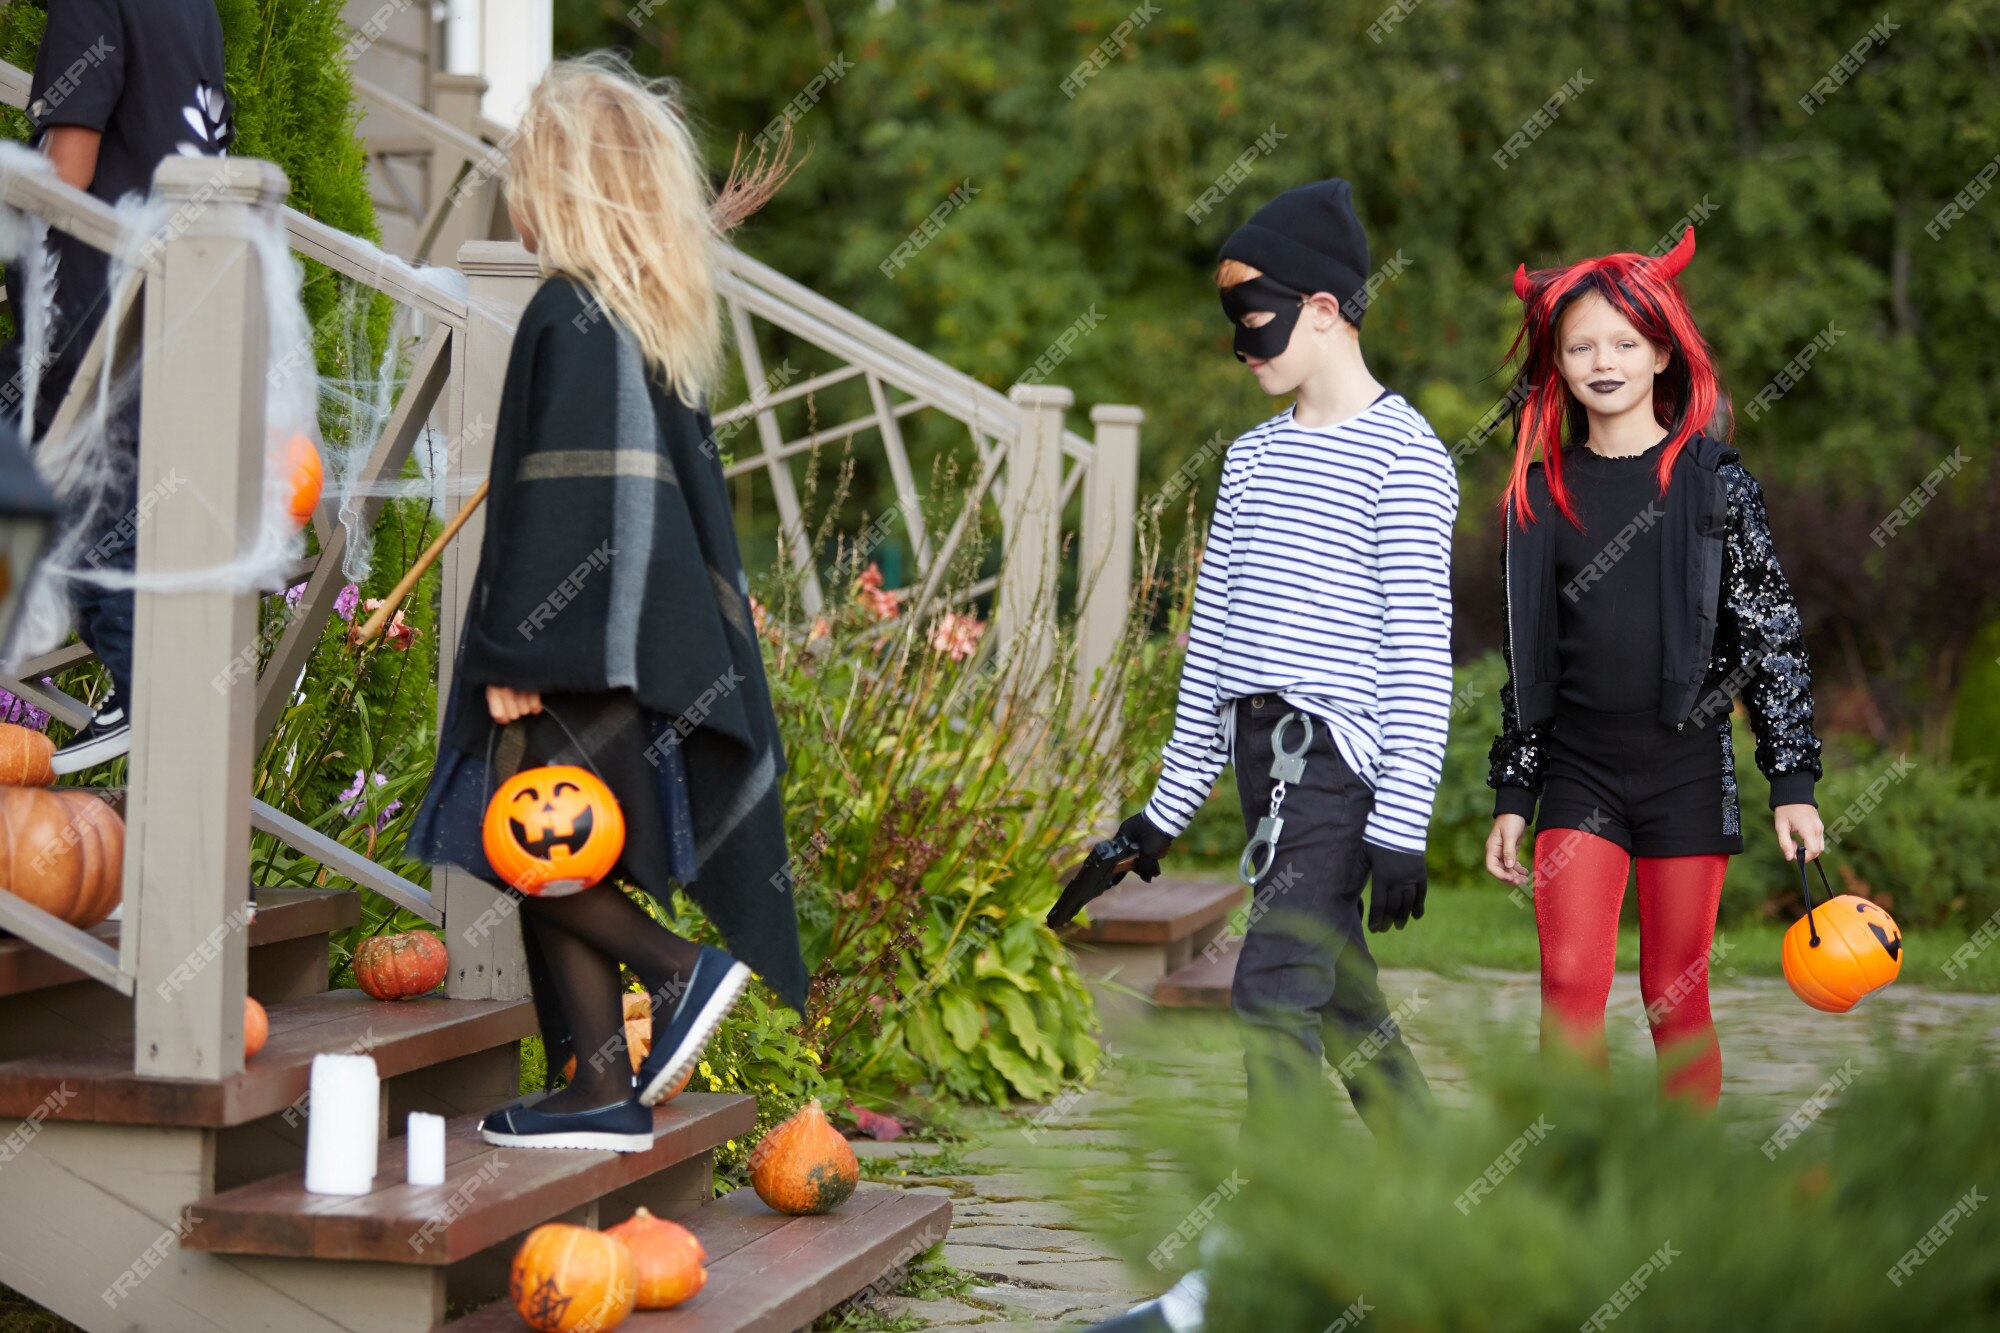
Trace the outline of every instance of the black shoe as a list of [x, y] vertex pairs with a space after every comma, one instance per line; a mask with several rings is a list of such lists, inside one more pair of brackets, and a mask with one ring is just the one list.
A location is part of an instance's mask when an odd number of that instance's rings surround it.
[[89, 723], [51, 757], [53, 773], [59, 776], [72, 774], [127, 754], [130, 747], [130, 718], [122, 702], [114, 691], [107, 695]]
[[750, 969], [721, 949], [703, 945], [688, 984], [664, 1032], [658, 1033], [638, 1073], [639, 1102], [646, 1107], [656, 1105], [698, 1058], [726, 1014], [740, 996], [750, 976]]
[[648, 1150], [654, 1141], [652, 1112], [629, 1099], [586, 1111], [548, 1112], [512, 1104], [489, 1113], [480, 1124], [481, 1137], [488, 1143], [504, 1146], [592, 1149], [631, 1152]]

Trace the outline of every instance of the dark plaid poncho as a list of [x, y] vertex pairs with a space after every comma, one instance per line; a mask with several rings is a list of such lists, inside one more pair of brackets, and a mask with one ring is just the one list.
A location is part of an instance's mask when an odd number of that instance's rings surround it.
[[[633, 816], [640, 791], [613, 774], [658, 774], [667, 748], [684, 768], [695, 875], [682, 886], [721, 932], [727, 948], [803, 1015], [807, 996], [778, 783], [786, 766], [760, 655], [725, 484], [706, 412], [688, 408], [648, 373], [635, 338], [578, 285], [559, 277], [546, 280], [524, 312], [512, 347], [496, 427], [484, 542], [472, 590], [439, 769], [411, 837], [412, 853], [492, 877], [482, 855], [465, 853], [474, 780], [485, 791], [499, 784], [484, 760], [495, 729], [483, 701], [485, 685], [504, 685], [571, 700], [561, 715], [588, 714], [584, 746]], [[630, 864], [626, 868], [657, 897], [662, 867]], [[629, 727], [604, 727], [626, 700], [636, 701]], [[546, 1037], [551, 1026], [539, 981], [536, 998]]]

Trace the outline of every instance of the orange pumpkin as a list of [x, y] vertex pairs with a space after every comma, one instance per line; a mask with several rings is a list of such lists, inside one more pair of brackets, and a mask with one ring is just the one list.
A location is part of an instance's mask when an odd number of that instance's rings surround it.
[[302, 527], [309, 523], [322, 494], [324, 476], [322, 459], [312, 440], [302, 432], [294, 435], [288, 444], [287, 461], [289, 490], [288, 509], [294, 520]]
[[771, 1130], [751, 1153], [751, 1179], [757, 1195], [775, 1211], [796, 1215], [828, 1213], [853, 1195], [859, 1180], [858, 1160], [844, 1137], [831, 1125], [815, 1098]]
[[42, 733], [17, 724], [0, 724], [0, 785], [15, 786], [47, 786], [53, 784], [55, 776], [51, 766], [51, 757], [55, 748], [52, 740]]
[[680, 1224], [652, 1216], [645, 1207], [639, 1207], [630, 1219], [605, 1229], [607, 1234], [619, 1237], [631, 1251], [635, 1261], [638, 1287], [637, 1306], [640, 1310], [670, 1308], [697, 1294], [707, 1281], [705, 1249], [698, 1237]]
[[79, 788], [0, 787], [0, 887], [82, 930], [98, 924], [119, 904], [122, 891], [123, 821], [96, 792]]
[[244, 1024], [246, 1062], [257, 1054], [265, 1046], [268, 1036], [268, 1015], [262, 1004], [253, 997], [246, 996]]
[[631, 1315], [637, 1296], [637, 1273], [633, 1253], [618, 1236], [566, 1223], [549, 1223], [536, 1227], [524, 1239], [510, 1267], [509, 1296], [524, 1321], [539, 1333], [606, 1333]]
[[448, 952], [437, 936], [428, 931], [420, 931], [374, 936], [363, 942], [354, 954], [353, 969], [357, 983], [364, 992], [379, 1000], [393, 1000], [427, 994], [444, 981], [448, 968]]
[[501, 784], [489, 803], [483, 826], [483, 845], [489, 863], [502, 880], [529, 895], [565, 896], [596, 884], [615, 866], [623, 849], [625, 835], [622, 811], [608, 787], [595, 775], [578, 766], [558, 765], [525, 769]]
[[[651, 1048], [651, 1000], [646, 994], [626, 991], [622, 997], [624, 1035], [631, 1065], [635, 1074]], [[573, 1078], [576, 1065], [576, 1058], [573, 1053], [568, 1059], [562, 1072], [565, 1079]], [[687, 1081], [684, 1077], [676, 1092], [685, 1087]]]
[[1782, 944], [1783, 973], [1794, 992], [1809, 1006], [1827, 1012], [1846, 1012], [1865, 996], [1893, 981], [1900, 972], [1902, 934], [1892, 917], [1878, 905], [1854, 895], [1840, 895], [1820, 904], [1788, 929]]

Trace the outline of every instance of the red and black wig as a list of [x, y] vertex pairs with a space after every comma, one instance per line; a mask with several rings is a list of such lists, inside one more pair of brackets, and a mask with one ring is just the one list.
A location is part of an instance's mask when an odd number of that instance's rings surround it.
[[[1558, 335], [1562, 318], [1574, 302], [1592, 291], [1606, 299], [1646, 339], [1669, 352], [1669, 362], [1654, 380], [1653, 405], [1657, 422], [1670, 433], [1657, 471], [1663, 495], [1680, 450], [1714, 416], [1720, 389], [1709, 349], [1696, 326], [1675, 278], [1695, 251], [1694, 229], [1690, 227], [1672, 249], [1657, 258], [1626, 252], [1583, 260], [1568, 266], [1529, 273], [1523, 264], [1514, 275], [1514, 290], [1524, 303], [1523, 323], [1507, 356], [1526, 350], [1512, 393], [1516, 445], [1509, 485], [1504, 493], [1523, 527], [1533, 517], [1525, 486], [1529, 467], [1539, 449], [1550, 493], [1558, 509], [1574, 524], [1578, 521], [1562, 478], [1561, 455], [1563, 444], [1582, 442], [1588, 435], [1588, 415], [1560, 373]], [[1726, 441], [1730, 427], [1726, 410], [1719, 427]]]

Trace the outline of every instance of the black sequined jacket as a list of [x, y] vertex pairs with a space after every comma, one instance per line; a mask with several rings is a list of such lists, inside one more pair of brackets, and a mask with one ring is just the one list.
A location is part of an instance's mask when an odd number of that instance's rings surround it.
[[[1813, 786], [1821, 774], [1820, 743], [1814, 732], [1810, 672], [1799, 613], [1775, 553], [1761, 491], [1732, 446], [1697, 433], [1677, 458], [1661, 532], [1662, 622], [1661, 722], [1677, 729], [1714, 727], [1730, 824], [1735, 822], [1737, 799], [1729, 721], [1735, 695], [1743, 698], [1756, 741], [1755, 762], [1770, 784], [1770, 804], [1814, 803]], [[1560, 672], [1553, 619], [1555, 583], [1551, 522], [1560, 522], [1539, 461], [1528, 470], [1527, 486], [1535, 521], [1521, 528], [1507, 507], [1502, 557], [1508, 680], [1501, 690], [1502, 730], [1490, 749], [1488, 784], [1496, 790], [1495, 814], [1514, 813], [1531, 819], [1541, 790]]]

